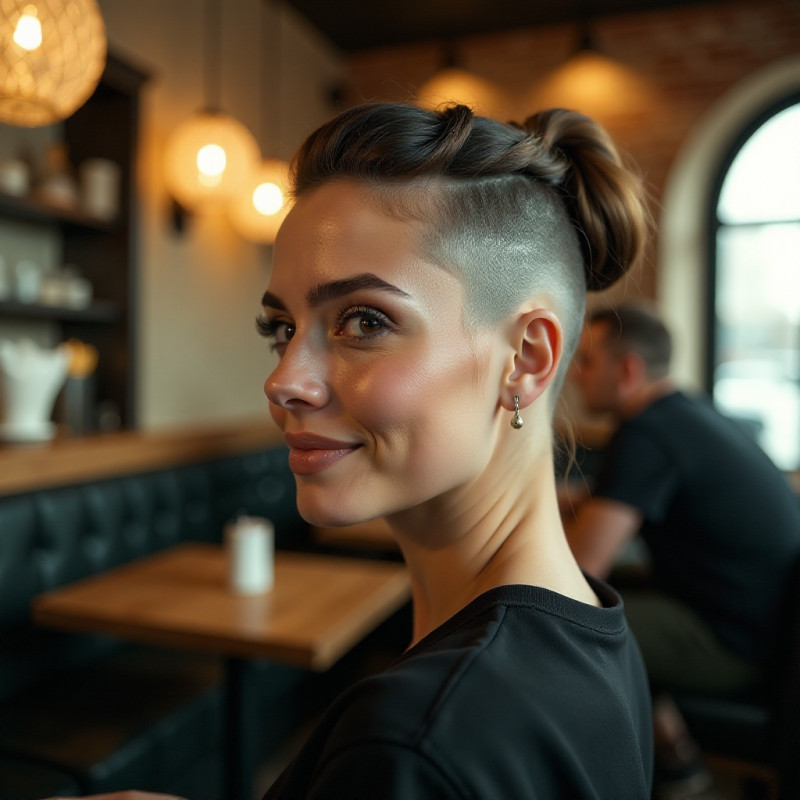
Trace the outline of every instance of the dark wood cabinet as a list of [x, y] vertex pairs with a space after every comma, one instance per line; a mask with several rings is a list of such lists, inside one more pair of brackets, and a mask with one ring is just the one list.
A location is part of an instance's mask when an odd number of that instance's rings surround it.
[[122, 428], [135, 428], [137, 423], [135, 400], [137, 300], [138, 290], [136, 167], [140, 90], [148, 76], [110, 54], [103, 76], [91, 99], [63, 123], [63, 136], [72, 163], [77, 165], [89, 158], [102, 158], [115, 162], [121, 169], [119, 215], [109, 222], [94, 218], [76, 209], [57, 208], [30, 198], [0, 197], [0, 218], [57, 229], [61, 245], [61, 264], [75, 264], [93, 286], [93, 301], [88, 308], [73, 308], [0, 301], [0, 319], [46, 320], [57, 325], [62, 339], [74, 337], [95, 346], [100, 351], [95, 380], [96, 402], [118, 410]]

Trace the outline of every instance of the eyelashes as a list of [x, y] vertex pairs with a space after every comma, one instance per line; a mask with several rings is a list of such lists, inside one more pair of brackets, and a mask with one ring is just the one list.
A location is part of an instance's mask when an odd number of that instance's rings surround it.
[[[386, 314], [373, 307], [360, 305], [356, 306], [349, 305], [343, 308], [336, 317], [337, 334], [353, 339], [369, 339], [385, 333], [394, 327], [392, 322]], [[358, 326], [356, 330], [352, 330], [354, 321], [358, 321]]]
[[[373, 307], [361, 305], [345, 305], [334, 318], [334, 335], [356, 343], [369, 340], [386, 334], [395, 328], [395, 323], [383, 312]], [[258, 334], [273, 341], [272, 350], [285, 347], [293, 337], [295, 332], [295, 325], [287, 320], [277, 319], [270, 319], [263, 313], [256, 317], [255, 323]]]
[[294, 335], [294, 325], [285, 321], [277, 320], [270, 320], [263, 314], [256, 317], [256, 327], [258, 334], [273, 341], [269, 349], [275, 351], [285, 347]]
[[256, 317], [255, 323], [258, 334], [266, 338], [275, 338], [277, 325], [276, 322], [270, 320], [263, 315], [260, 315]]

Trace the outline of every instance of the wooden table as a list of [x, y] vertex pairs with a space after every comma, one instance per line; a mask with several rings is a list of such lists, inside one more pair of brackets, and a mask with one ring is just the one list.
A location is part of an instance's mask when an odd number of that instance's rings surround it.
[[406, 568], [402, 564], [278, 551], [275, 560], [275, 582], [272, 591], [262, 595], [244, 596], [234, 594], [227, 587], [227, 557], [221, 546], [187, 543], [36, 597], [32, 607], [36, 623], [53, 628], [108, 634], [141, 642], [217, 653], [226, 657], [226, 799], [233, 800], [248, 798], [252, 790], [255, 759], [245, 735], [248, 725], [247, 689], [252, 658], [264, 658], [320, 671], [327, 669], [361, 639], [409, 599], [410, 589]]

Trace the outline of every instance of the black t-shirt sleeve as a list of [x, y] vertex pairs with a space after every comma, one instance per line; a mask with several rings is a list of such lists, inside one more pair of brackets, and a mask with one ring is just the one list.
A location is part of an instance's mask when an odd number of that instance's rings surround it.
[[464, 797], [445, 774], [430, 760], [413, 748], [386, 742], [368, 742], [349, 746], [339, 751], [323, 765], [305, 796], [306, 800], [407, 800], [411, 798], [435, 798], [439, 800], [459, 800]]
[[623, 424], [610, 443], [598, 475], [594, 496], [622, 502], [637, 508], [645, 518], [655, 523], [663, 521], [677, 485], [678, 477], [673, 460], [669, 458], [660, 444], [650, 435], [636, 426]]

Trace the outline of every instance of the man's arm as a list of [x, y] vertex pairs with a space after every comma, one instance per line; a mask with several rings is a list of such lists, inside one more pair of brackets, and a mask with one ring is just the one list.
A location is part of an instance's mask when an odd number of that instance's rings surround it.
[[643, 517], [639, 510], [625, 503], [603, 498], [592, 498], [580, 504], [574, 515], [566, 513], [563, 520], [565, 530], [570, 547], [580, 567], [589, 574], [602, 579], [606, 578], [611, 570], [622, 547], [635, 536], [641, 525]]

